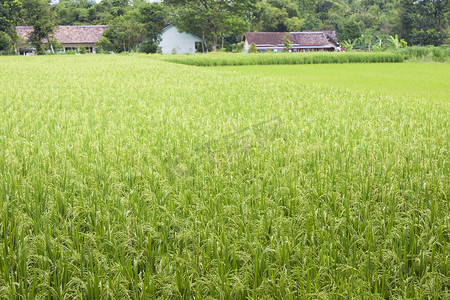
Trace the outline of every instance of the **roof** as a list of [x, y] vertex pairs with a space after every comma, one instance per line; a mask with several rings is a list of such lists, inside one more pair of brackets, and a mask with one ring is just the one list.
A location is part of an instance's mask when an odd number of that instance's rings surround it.
[[332, 43], [336, 45], [336, 46], [340, 44], [338, 43], [336, 33], [334, 30], [326, 30], [324, 31], [304, 31], [307, 32], [323, 32], [330, 43]]
[[244, 36], [247, 40], [249, 44], [254, 44], [258, 46], [265, 46], [282, 44], [282, 40], [286, 33], [282, 32], [247, 32]]
[[163, 26], [162, 31], [163, 31], [172, 26], [176, 26], [172, 24], [174, 23], [168, 23]]
[[326, 46], [332, 44], [337, 44], [336, 36], [335, 31], [307, 31], [303, 32], [249, 32], [245, 34], [244, 38], [247, 39], [248, 43], [251, 44], [253, 43], [258, 46], [275, 46], [284, 44], [282, 40], [285, 35], [288, 35], [289, 39], [294, 45], [303, 46]]
[[293, 40], [290, 40], [295, 44], [302, 45], [315, 46], [319, 46], [328, 45], [329, 43], [324, 33], [322, 32], [298, 32], [290, 34], [293, 36]]
[[[56, 40], [64, 44], [93, 44], [102, 38], [103, 32], [109, 27], [105, 25], [81, 25], [79, 26], [60, 26], [56, 27], [53, 35]], [[18, 35], [24, 37], [22, 38], [28, 39], [33, 31], [33, 26], [19, 26], [15, 28], [18, 34]]]

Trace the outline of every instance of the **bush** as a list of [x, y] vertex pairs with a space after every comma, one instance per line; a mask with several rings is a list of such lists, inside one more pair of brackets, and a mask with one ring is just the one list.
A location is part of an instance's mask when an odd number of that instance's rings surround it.
[[244, 42], [242, 42], [234, 44], [230, 47], [232, 47], [232, 52], [235, 53], [239, 53], [243, 52], [244, 48]]
[[59, 50], [63, 48], [62, 43], [57, 41], [56, 39], [51, 39], [49, 44], [48, 42], [44, 44], [43, 43], [43, 47], [44, 51], [51, 51], [51, 47], [53, 47], [54, 52], [57, 53], [58, 51]]
[[252, 53], [257, 53], [257, 48], [255, 44], [253, 43], [252, 43], [249, 48], [249, 51], [247, 52]]
[[71, 55], [75, 55], [77, 52], [77, 50], [68, 50], [64, 52], [64, 54]]
[[148, 54], [151, 53], [156, 53], [158, 49], [158, 46], [155, 44], [150, 42], [146, 42], [141, 45], [141, 52], [144, 53]]
[[13, 45], [11, 38], [4, 32], [0, 32], [0, 51], [9, 53], [11, 51], [12, 43]]
[[107, 38], [106, 37], [102, 37], [96, 44], [96, 48], [97, 48], [101, 51], [107, 52], [112, 51], [116, 51], [114, 44]]

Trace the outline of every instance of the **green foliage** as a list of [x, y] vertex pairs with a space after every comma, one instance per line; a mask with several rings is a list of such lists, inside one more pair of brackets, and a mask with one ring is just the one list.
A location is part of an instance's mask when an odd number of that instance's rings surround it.
[[248, 52], [251, 53], [255, 53], [259, 52], [257, 50], [257, 46], [253, 43], [252, 43], [249, 48]]
[[282, 41], [284, 47], [284, 51], [286, 52], [289, 52], [292, 48], [292, 41], [289, 39], [291, 38], [290, 34], [287, 33], [283, 36]]
[[389, 35], [391, 47], [395, 50], [398, 50], [400, 48], [401, 44], [399, 40], [397, 33], [395, 36], [396, 37], [390, 36]]
[[256, 25], [256, 31], [274, 31], [283, 32], [287, 30], [287, 26], [286, 26], [285, 22], [287, 22], [288, 14], [285, 10], [274, 6], [267, 2], [263, 1], [258, 5], [259, 14], [258, 18], [258, 22]]
[[60, 25], [76, 25], [91, 24], [95, 22], [97, 17], [95, 9], [96, 11], [95, 1], [85, 0], [59, 0], [53, 7], [56, 15], [57, 23]]
[[235, 53], [242, 53], [244, 50], [244, 42], [238, 42], [240, 43], [233, 44], [232, 47], [232, 52]]
[[399, 52], [407, 59], [410, 60], [418, 60], [442, 62], [450, 62], [450, 47], [442, 46], [438, 47], [430, 46], [425, 47], [421, 46], [414, 46], [410, 47], [404, 48]]
[[16, 26], [19, 21], [20, 16], [20, 12], [22, 8], [22, 3], [18, 0], [0, 0], [0, 32], [5, 32], [11, 34], [12, 27]]
[[[148, 3], [139, 7], [139, 17], [140, 22], [144, 25], [144, 39], [148, 45], [156, 44], [159, 40], [160, 35], [163, 28], [166, 23], [166, 16], [167, 14], [162, 5], [160, 5], [153, 3]], [[145, 49], [150, 50], [150, 47]], [[150, 53], [149, 51], [145, 53]]]
[[104, 37], [97, 41], [96, 46], [100, 51], [107, 52], [111, 51], [116, 52], [117, 52], [117, 50], [116, 45], [111, 42], [108, 38]]
[[[431, 97], [381, 95], [377, 92], [323, 85], [320, 80], [307, 84], [284, 78], [276, 78], [171, 64], [152, 57], [87, 55], [75, 56], [29, 57], [26, 61], [9, 56], [0, 60], [0, 288], [0, 299], [293, 299], [311, 298], [332, 299], [449, 299], [448, 232], [449, 227], [448, 174], [448, 101]], [[420, 72], [382, 72], [377, 87], [392, 83], [384, 77], [386, 73], [408, 78], [420, 77]], [[429, 82], [439, 82], [443, 74], [448, 74], [448, 65], [438, 64], [445, 72], [431, 72]], [[329, 67], [354, 67], [348, 73], [356, 72], [365, 66], [349, 64]], [[331, 73], [329, 69], [320, 79], [327, 81]], [[390, 64], [394, 67], [415, 64]]]
[[163, 1], [176, 10], [177, 17], [174, 21], [178, 28], [180, 30], [196, 34], [203, 37], [207, 33], [211, 37], [212, 51], [216, 51], [219, 39], [227, 35], [237, 32], [243, 33], [247, 28], [247, 23], [244, 18], [246, 13], [253, 7], [255, 0], [242, 0], [238, 1], [218, 0], [193, 0], [189, 1], [181, 0], [167, 0]]
[[437, 46], [449, 41], [448, 39], [450, 17], [450, 8], [448, 0], [441, 0], [431, 1], [427, 0], [423, 1], [407, 0], [401, 0], [401, 20], [404, 38], [412, 45], [433, 45]]
[[[14, 29], [15, 25], [30, 25], [33, 16], [42, 16], [41, 20], [48, 20], [59, 25], [110, 24], [116, 27], [107, 33], [115, 51], [135, 51], [143, 48], [138, 46], [144, 43], [149, 45], [158, 43], [163, 26], [170, 22], [174, 23], [180, 30], [192, 33], [202, 38], [202, 52], [224, 48], [233, 52], [233, 44], [239, 43], [244, 32], [251, 31], [294, 32], [306, 30], [336, 30], [339, 41], [352, 41], [346, 45], [355, 49], [371, 51], [381, 51], [389, 48], [389, 36], [399, 35], [399, 40], [403, 40], [409, 45], [439, 45], [448, 43], [449, 13], [448, 0], [426, 1], [403, 0], [399, 1], [364, 0], [360, 1], [312, 0], [247, 0], [243, 1], [213, 0], [169, 0], [150, 3], [144, 0], [104, 0], [97, 3], [91, 0], [61, 0], [52, 5], [50, 16], [45, 12], [39, 14], [34, 6], [26, 3], [43, 3], [49, 0], [22, 0], [26, 4], [22, 9], [20, 0], [0, 0], [5, 5], [0, 5], [0, 30], [7, 32], [17, 47], [17, 36]], [[38, 43], [47, 38], [49, 27], [41, 22], [37, 30], [45, 32], [35, 39], [35, 46], [43, 48]], [[126, 36], [130, 36], [130, 41], [126, 41]], [[146, 51], [151, 50], [145, 45]]]
[[341, 42], [341, 46], [343, 47], [345, 51], [352, 51], [354, 49], [356, 41], [356, 39], [352, 41], [350, 40], [345, 41]]
[[158, 48], [158, 46], [156, 44], [148, 42], [146, 42], [141, 45], [141, 52], [149, 54], [150, 53], [156, 53]]
[[12, 45], [12, 41], [10, 37], [5, 32], [1, 32], [0, 30], [0, 51], [5, 52], [9, 52], [11, 49]]
[[338, 32], [339, 36], [341, 40], [354, 40], [360, 38], [361, 34], [362, 34], [360, 26], [354, 18], [350, 18], [344, 22]]
[[78, 53], [77, 50], [68, 50], [63, 53], [66, 55], [74, 55]]
[[57, 41], [55, 38], [51, 38], [43, 45], [43, 49], [44, 51], [51, 50], [49, 51], [53, 50], [54, 51], [61, 50], [63, 47], [62, 43]]
[[51, 40], [51, 33], [53, 32], [55, 25], [55, 15], [50, 4], [47, 0], [22, 0], [23, 6], [23, 13], [25, 21], [27, 25], [33, 26], [33, 31], [29, 39], [36, 50], [37, 54], [44, 54], [44, 45], [43, 47], [44, 40]]
[[145, 25], [138, 21], [137, 17], [138, 17], [137, 13], [132, 12], [122, 16], [117, 17], [109, 24], [109, 28], [103, 33], [104, 38], [105, 36], [113, 46], [112, 48], [119, 52], [137, 51], [137, 47], [140, 43], [144, 41], [145, 37]]
[[406, 48], [407, 46], [407, 42], [403, 39], [401, 39], [400, 42], [400, 48]]
[[320, 19], [315, 16], [311, 14], [307, 16], [305, 20], [304, 25], [302, 28], [302, 30], [320, 30], [322, 26], [322, 23]]
[[87, 54], [88, 52], [88, 50], [84, 47], [80, 47], [79, 49], [79, 53], [82, 54]]

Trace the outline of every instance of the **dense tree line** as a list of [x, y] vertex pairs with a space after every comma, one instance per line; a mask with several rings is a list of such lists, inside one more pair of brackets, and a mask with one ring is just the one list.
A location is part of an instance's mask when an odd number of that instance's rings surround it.
[[154, 52], [163, 26], [168, 23], [175, 23], [179, 29], [196, 34], [204, 40], [203, 51], [230, 48], [241, 41], [242, 34], [247, 31], [275, 31], [336, 30], [339, 39], [347, 48], [357, 47], [369, 50], [381, 47], [389, 41], [402, 39], [409, 45], [440, 45], [448, 43], [449, 33], [450, 7], [449, 0], [239, 0], [168, 0], [149, 3], [145, 0], [103, 0], [98, 3], [92, 0], [61, 0], [53, 4], [47, 0], [0, 0], [0, 51], [18, 43], [19, 39], [14, 29], [17, 25], [31, 25], [35, 29], [31, 40], [41, 52], [40, 40], [48, 40], [47, 48], [52, 48], [51, 33], [56, 25], [66, 25], [105, 24], [110, 26], [99, 43], [104, 50]]

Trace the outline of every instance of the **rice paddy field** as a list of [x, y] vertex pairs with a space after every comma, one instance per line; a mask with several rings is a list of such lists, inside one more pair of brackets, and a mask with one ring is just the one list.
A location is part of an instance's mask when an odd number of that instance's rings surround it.
[[[1, 57], [0, 65], [0, 298], [11, 299], [444, 299], [450, 298], [449, 129], [450, 102], [447, 94], [440, 94], [436, 90], [449, 91], [448, 70], [437, 64], [426, 65], [432, 85], [421, 85], [421, 93], [413, 95], [401, 82], [415, 79], [416, 73], [400, 68], [399, 75], [403, 78], [395, 88], [395, 78], [387, 74], [383, 94], [348, 82], [337, 86], [318, 69], [310, 70], [318, 80], [323, 79], [326, 85], [293, 78], [279, 68], [276, 76], [251, 74], [243, 69], [223, 70], [175, 64], [147, 57], [82, 55], [77, 56]], [[346, 66], [345, 72], [362, 70], [355, 64]], [[378, 84], [382, 84], [383, 75], [378, 74]]]
[[336, 89], [349, 89], [363, 91], [369, 93], [376, 93], [382, 95], [417, 98], [422, 98], [432, 100], [448, 101], [450, 98], [450, 64], [424, 63], [372, 63], [370, 64], [364, 63], [358, 64], [322, 64], [312, 65], [308, 64], [304, 65], [262, 65], [228, 66], [218, 67], [217, 70], [222, 71], [233, 71], [243, 75], [255, 76], [276, 77], [311, 85], [330, 87]]
[[[236, 53], [232, 54], [228, 53], [210, 53], [206, 55], [167, 55], [160, 57], [162, 60], [175, 63], [198, 66], [229, 66], [252, 65], [287, 65], [310, 64], [373, 63], [396, 63], [403, 62], [405, 58], [413, 57], [413, 52], [416, 57], [424, 58], [429, 51], [420, 48], [411, 53], [391, 52], [373, 52], [369, 53], [365, 52], [355, 53], [318, 52], [290, 53], [256, 53], [252, 54]], [[445, 61], [450, 59], [450, 51], [446, 51], [438, 49], [439, 57], [440, 61]], [[419, 52], [420, 56], [417, 54], [414, 52]]]

